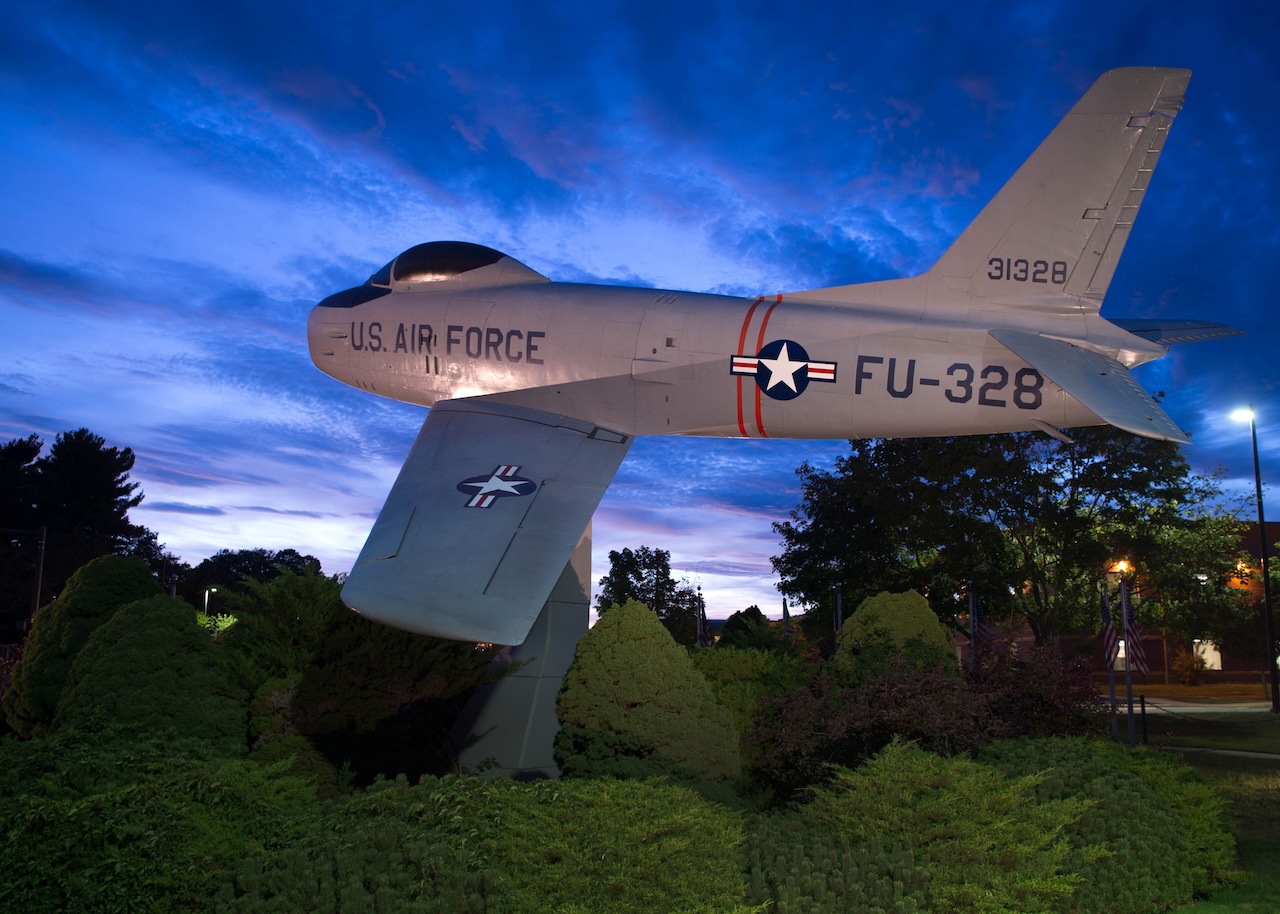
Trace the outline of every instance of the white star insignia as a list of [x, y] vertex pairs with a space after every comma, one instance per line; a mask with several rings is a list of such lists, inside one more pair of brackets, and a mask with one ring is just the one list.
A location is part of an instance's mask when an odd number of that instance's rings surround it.
[[791, 361], [788, 346], [784, 343], [778, 357], [773, 359], [760, 358], [759, 363], [765, 366], [770, 372], [770, 379], [766, 390], [772, 389], [781, 383], [793, 391], [798, 391], [795, 375], [799, 370], [805, 367], [808, 363], [804, 361]]
[[462, 484], [477, 489], [477, 497], [496, 492], [503, 492], [514, 495], [521, 495], [518, 485], [528, 481], [522, 479], [510, 480], [506, 479], [494, 473], [487, 481], [466, 482]]

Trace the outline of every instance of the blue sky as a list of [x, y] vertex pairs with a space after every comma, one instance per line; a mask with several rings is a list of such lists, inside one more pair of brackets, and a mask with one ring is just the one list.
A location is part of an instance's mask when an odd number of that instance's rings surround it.
[[[1225, 465], [1238, 491], [1252, 481], [1247, 429], [1225, 418], [1242, 401], [1259, 405], [1264, 477], [1280, 472], [1280, 410], [1275, 287], [1280, 276], [1280, 129], [1272, 112], [1280, 79], [1280, 14], [1273, 3], [702, 3], [609, 3], [52, 2], [0, 10], [0, 439], [86, 427], [138, 455], [134, 474], [147, 498], [131, 515], [192, 564], [221, 548], [290, 547], [319, 556], [328, 572], [350, 567], [421, 422], [424, 411], [348, 389], [314, 370], [306, 353], [305, 315], [322, 296], [357, 283], [400, 251], [424, 240], [470, 240], [503, 250], [551, 278], [754, 295], [905, 275], [926, 269], [1102, 70], [1125, 65], [1190, 66], [1195, 75], [1104, 309], [1104, 316], [1202, 318], [1235, 324], [1248, 336], [1180, 348], [1139, 375], [1195, 440], [1186, 455], [1198, 471]], [[781, 608], [768, 559], [780, 549], [771, 527], [799, 501], [793, 470], [803, 459], [828, 467], [846, 443], [656, 439], [638, 441], [595, 518], [595, 578], [605, 571], [607, 550], [646, 545], [670, 550], [677, 574], [702, 587], [713, 617], [758, 603], [773, 615]]]

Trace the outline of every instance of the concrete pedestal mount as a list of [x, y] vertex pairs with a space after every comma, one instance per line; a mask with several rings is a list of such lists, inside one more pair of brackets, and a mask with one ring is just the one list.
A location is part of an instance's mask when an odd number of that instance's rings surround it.
[[560, 727], [555, 712], [556, 695], [575, 654], [576, 644], [588, 628], [591, 581], [591, 528], [589, 524], [524, 642], [505, 649], [494, 662], [503, 665], [519, 661], [524, 665], [517, 671], [478, 691], [463, 709], [451, 733], [457, 752], [457, 763], [464, 769], [520, 779], [560, 777], [553, 755], [555, 737]]

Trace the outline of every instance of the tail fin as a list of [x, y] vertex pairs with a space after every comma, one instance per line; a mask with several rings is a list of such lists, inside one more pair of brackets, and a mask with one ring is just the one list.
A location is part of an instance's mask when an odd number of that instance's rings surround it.
[[1174, 118], [1182, 106], [1191, 71], [1165, 68], [1123, 68], [1103, 74], [930, 270], [930, 298], [950, 290], [989, 305], [1007, 304], [1097, 313], [1115, 270]]

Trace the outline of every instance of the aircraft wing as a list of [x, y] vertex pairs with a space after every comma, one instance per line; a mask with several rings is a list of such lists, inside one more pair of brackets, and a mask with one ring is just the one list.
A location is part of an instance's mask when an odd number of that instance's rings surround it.
[[523, 642], [630, 446], [631, 438], [569, 417], [481, 400], [439, 401], [431, 410], [342, 591], [343, 602], [362, 614], [395, 627], [451, 639], [510, 644]]
[[1190, 439], [1120, 363], [1102, 354], [1030, 332], [1014, 330], [991, 330], [992, 336], [1063, 389], [1106, 423], [1142, 436], [1188, 444]]

